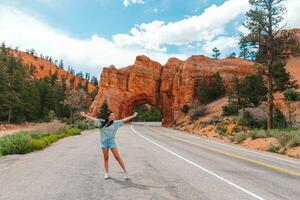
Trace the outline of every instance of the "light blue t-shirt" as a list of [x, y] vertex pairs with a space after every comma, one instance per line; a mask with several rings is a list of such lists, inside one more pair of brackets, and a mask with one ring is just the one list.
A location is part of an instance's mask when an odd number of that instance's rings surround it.
[[[108, 127], [106, 127], [100, 128], [101, 143], [108, 139], [116, 137], [115, 136], [118, 128], [124, 125], [124, 124], [123, 120], [114, 120], [112, 124]], [[94, 121], [94, 125], [97, 127], [101, 127], [102, 123], [106, 121], [103, 119], [97, 119], [95, 120]]]

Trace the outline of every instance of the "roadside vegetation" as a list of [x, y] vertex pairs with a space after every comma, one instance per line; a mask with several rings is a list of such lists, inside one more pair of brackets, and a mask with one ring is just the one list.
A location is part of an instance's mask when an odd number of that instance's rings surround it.
[[51, 144], [63, 138], [75, 135], [79, 135], [81, 132], [81, 130], [77, 128], [72, 128], [66, 127], [61, 130], [53, 133], [46, 134], [42, 134], [27, 132], [22, 131], [15, 134], [3, 136], [4, 137], [0, 137], [0, 156], [3, 156], [13, 154], [25, 154], [34, 151], [43, 149], [47, 147]]

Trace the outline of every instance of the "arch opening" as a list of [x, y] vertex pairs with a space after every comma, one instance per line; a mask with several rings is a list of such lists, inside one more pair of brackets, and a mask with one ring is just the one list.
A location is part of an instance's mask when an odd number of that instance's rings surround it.
[[121, 116], [125, 117], [126, 116], [133, 114], [134, 112], [138, 112], [139, 113], [138, 117], [132, 120], [132, 121], [137, 122], [158, 122], [161, 124], [163, 120], [163, 112], [162, 114], [161, 109], [159, 106], [152, 97], [142, 96], [137, 96], [135, 97], [130, 99], [125, 102], [121, 105]]
[[159, 109], [156, 105], [151, 105], [147, 103], [142, 103], [144, 104], [136, 104], [133, 108], [133, 112], [138, 112], [139, 114], [135, 119], [134, 117], [133, 121], [138, 122], [162, 122], [162, 114]]

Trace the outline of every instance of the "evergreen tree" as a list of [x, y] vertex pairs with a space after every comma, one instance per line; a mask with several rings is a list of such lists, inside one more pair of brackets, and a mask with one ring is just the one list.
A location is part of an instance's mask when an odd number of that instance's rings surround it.
[[221, 77], [219, 73], [218, 72], [215, 76], [214, 80], [212, 82], [209, 92], [209, 97], [210, 101], [213, 101], [222, 97], [225, 96], [226, 93], [224, 85]]
[[26, 86], [23, 92], [22, 97], [23, 102], [22, 105], [22, 112], [27, 121], [34, 121], [40, 119], [40, 117], [42, 117], [40, 113], [41, 109], [41, 102], [38, 84], [36, 83], [39, 81], [33, 81], [29, 82], [30, 81], [26, 82]]
[[75, 75], [81, 78], [83, 78], [83, 74], [84, 73], [80, 72]]
[[[299, 51], [299, 46], [296, 41], [295, 36], [290, 30], [285, 31], [283, 30], [281, 24], [283, 20], [283, 15], [286, 9], [283, 4], [283, 0], [249, 0], [249, 2], [252, 6], [251, 10], [246, 13], [247, 19], [245, 26], [251, 32], [247, 35], [242, 37], [240, 42], [245, 50], [243, 53], [250, 53], [250, 58], [252, 53], [254, 53], [255, 60], [260, 68], [260, 72], [267, 78], [268, 106], [268, 129], [273, 128], [273, 112], [274, 108], [273, 101], [273, 93], [276, 88], [276, 83], [280, 83], [278, 88], [284, 88], [281, 83], [286, 82], [286, 78], [276, 82], [276, 78], [289, 75], [282, 70], [278, 69], [284, 67], [288, 57], [287, 50], [292, 49], [294, 53]], [[283, 75], [278, 76], [279, 71]]]
[[289, 125], [291, 128], [295, 117], [294, 114], [295, 116], [296, 107], [292, 105], [292, 102], [298, 101], [300, 99], [300, 95], [299, 94], [294, 88], [292, 88], [285, 90], [284, 93], [285, 98], [288, 109], [288, 117], [289, 121]]
[[240, 95], [240, 82], [239, 78], [235, 75], [233, 78], [232, 83], [232, 91], [233, 89], [231, 97], [232, 99], [236, 99], [237, 103], [237, 105], [240, 105], [241, 104]]
[[229, 57], [227, 58], [236, 58], [236, 54], [237, 53], [233, 52], [227, 56]]
[[287, 123], [284, 115], [278, 108], [275, 108], [274, 117], [274, 128], [285, 128], [287, 127]]
[[90, 74], [88, 73], [85, 74], [85, 78], [88, 82], [90, 79]]
[[213, 58], [219, 58], [220, 54], [221, 56], [220, 50], [216, 47], [212, 49], [213, 53], [213, 55], [212, 53]]
[[59, 65], [60, 68], [63, 69], [64, 69], [64, 65], [63, 60], [60, 60]]
[[208, 103], [209, 103], [210, 99], [209, 100], [209, 95], [208, 90], [209, 90], [207, 82], [207, 80], [208, 79], [204, 78], [201, 84], [198, 98], [200, 104], [204, 104], [204, 105]]
[[262, 77], [258, 75], [247, 75], [240, 85], [240, 95], [242, 103], [245, 106], [259, 106], [262, 101], [266, 98], [267, 93], [267, 89], [265, 85]]
[[98, 81], [96, 77], [94, 75], [91, 80], [91, 83], [97, 87], [98, 87]]

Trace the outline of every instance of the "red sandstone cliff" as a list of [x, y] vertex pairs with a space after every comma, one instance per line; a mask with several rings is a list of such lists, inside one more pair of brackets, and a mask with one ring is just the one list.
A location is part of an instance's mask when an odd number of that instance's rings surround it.
[[121, 117], [131, 114], [134, 106], [143, 103], [147, 103], [158, 106], [162, 113], [163, 117], [163, 124], [169, 124], [181, 114], [181, 109], [184, 104], [191, 105], [196, 101], [194, 94], [195, 82], [204, 78], [209, 78], [215, 75], [216, 72], [219, 72], [224, 82], [227, 91], [231, 91], [231, 82], [234, 75], [241, 77], [254, 72], [254, 63], [239, 58], [229, 59], [214, 59], [203, 56], [192, 56], [184, 62], [175, 58], [170, 58], [166, 64], [162, 65], [157, 62], [151, 60], [145, 56], [137, 56], [136, 60], [134, 64], [125, 68], [117, 69], [113, 66], [103, 69], [99, 87], [99, 92], [90, 108], [90, 114], [96, 115], [105, 99], [111, 110]]
[[[69, 88], [70, 84], [70, 80], [74, 78], [74, 85], [76, 89], [81, 81], [81, 85], [83, 86], [86, 84], [87, 80], [83, 79], [60, 68], [55, 65], [47, 60], [34, 56], [25, 52], [20, 51], [16, 50], [11, 50], [11, 53], [15, 56], [21, 58], [22, 61], [26, 66], [28, 68], [33, 65], [35, 68], [33, 75], [34, 78], [41, 79], [57, 72], [59, 81], [60, 80], [62, 80], [63, 76], [65, 77], [66, 81], [67, 88]], [[89, 93], [93, 92], [96, 88], [93, 84], [89, 83], [88, 84], [88, 91]]]
[[[297, 81], [300, 87], [300, 56], [296, 56], [298, 57], [290, 57], [288, 61], [286, 66], [286, 70], [290, 73], [292, 79]], [[299, 41], [300, 41], [300, 29], [294, 29], [294, 32]]]

